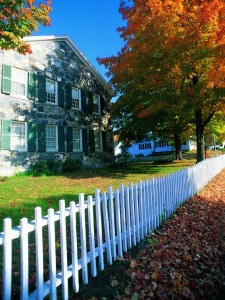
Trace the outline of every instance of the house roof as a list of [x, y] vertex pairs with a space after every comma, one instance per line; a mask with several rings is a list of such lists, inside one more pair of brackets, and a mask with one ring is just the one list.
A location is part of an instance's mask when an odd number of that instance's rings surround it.
[[52, 35], [50, 36], [33, 36], [25, 37], [24, 40], [25, 41], [29, 43], [45, 41], [63, 41], [67, 43], [79, 58], [90, 70], [93, 74], [101, 83], [107, 90], [110, 94], [110, 95], [114, 96], [115, 93], [114, 93], [113, 89], [109, 86], [107, 82], [102, 76], [89, 61], [85, 56], [78, 48], [68, 35], [60, 35], [58, 36]]

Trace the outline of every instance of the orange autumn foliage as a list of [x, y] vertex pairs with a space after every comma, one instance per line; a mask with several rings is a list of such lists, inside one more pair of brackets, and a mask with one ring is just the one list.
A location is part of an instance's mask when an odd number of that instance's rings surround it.
[[0, 2], [0, 48], [4, 50], [12, 49], [17, 51], [22, 54], [31, 53], [30, 45], [23, 41], [23, 37], [30, 35], [34, 30], [38, 30], [39, 24], [46, 25], [51, 25], [49, 14], [52, 9], [50, 0], [46, 0], [43, 2], [38, 3], [34, 0], [16, 0], [12, 1], [2, 0]]
[[[186, 118], [187, 114], [192, 114], [191, 120], [187, 120], [187, 122], [195, 120], [197, 144], [198, 161], [204, 159], [202, 153], [203, 147], [204, 128], [209, 123], [216, 111], [224, 109], [225, 95], [225, 0], [135, 0], [131, 1], [121, 1], [120, 11], [127, 25], [117, 29], [124, 41], [124, 46], [117, 55], [98, 59], [100, 64], [104, 64], [108, 71], [112, 85], [122, 95], [126, 95], [126, 107], [130, 98], [129, 112], [133, 113], [139, 109], [141, 100], [143, 107], [143, 112], [137, 111], [137, 116], [145, 116], [147, 110], [149, 115], [156, 110], [157, 105], [160, 101], [160, 111], [165, 105], [167, 109], [171, 105], [171, 112], [176, 110], [180, 118]], [[169, 109], [163, 113], [170, 117]], [[124, 101], [120, 100], [121, 109]]]

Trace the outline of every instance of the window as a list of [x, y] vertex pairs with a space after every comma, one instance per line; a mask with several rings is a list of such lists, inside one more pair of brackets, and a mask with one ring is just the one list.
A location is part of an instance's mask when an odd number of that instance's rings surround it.
[[81, 151], [81, 142], [82, 142], [81, 138], [82, 134], [81, 136], [81, 130], [76, 128], [73, 128], [73, 151]]
[[76, 109], [80, 109], [81, 107], [81, 94], [79, 89], [73, 88], [72, 89], [72, 107]]
[[155, 147], [161, 147], [159, 148], [164, 147], [169, 147], [170, 146], [169, 142], [165, 141], [167, 142], [161, 141], [155, 143]]
[[100, 113], [100, 96], [98, 95], [93, 95], [93, 112], [98, 113]]
[[102, 140], [101, 133], [99, 131], [95, 131], [94, 134], [95, 147], [95, 151], [101, 151], [102, 149]]
[[169, 147], [170, 146], [169, 142], [165, 141], [166, 142], [162, 142], [162, 147]]
[[151, 143], [142, 143], [144, 144], [139, 144], [139, 150], [151, 149]]
[[27, 132], [26, 123], [22, 122], [18, 122], [12, 121], [11, 123], [11, 127], [10, 140], [11, 150], [26, 151], [27, 149], [27, 142], [26, 144], [27, 136]]
[[55, 126], [47, 126], [45, 127], [46, 143], [46, 151], [55, 151], [59, 150], [57, 148], [57, 127]]
[[27, 97], [27, 72], [19, 69], [15, 68], [12, 67], [11, 72], [11, 95], [16, 96], [25, 97], [23, 98]]
[[47, 79], [46, 82], [46, 101], [49, 103], [57, 104], [57, 83], [51, 80]]
[[28, 72], [17, 68], [11, 67], [10, 65], [2, 64], [2, 85], [1, 89], [2, 93], [8, 94], [14, 97], [25, 99], [27, 98], [35, 100], [36, 82], [36, 74], [32, 72]]

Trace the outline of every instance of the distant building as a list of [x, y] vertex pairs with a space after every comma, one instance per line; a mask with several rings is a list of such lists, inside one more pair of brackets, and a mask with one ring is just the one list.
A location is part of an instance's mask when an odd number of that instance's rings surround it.
[[[153, 153], [168, 152], [174, 151], [174, 146], [170, 145], [169, 142], [158, 139], [158, 140], [154, 141], [146, 138], [147, 139], [144, 139], [140, 142], [133, 142], [130, 147], [126, 148], [128, 153], [129, 153], [133, 156], [140, 155], [140, 154], [144, 156], [152, 155]], [[196, 146], [194, 142], [189, 141], [185, 141], [181, 146], [181, 150], [186, 151], [192, 150], [196, 150]], [[114, 138], [114, 152], [115, 156], [119, 155], [122, 151], [122, 145], [118, 140], [118, 136], [115, 143], [115, 136]]]

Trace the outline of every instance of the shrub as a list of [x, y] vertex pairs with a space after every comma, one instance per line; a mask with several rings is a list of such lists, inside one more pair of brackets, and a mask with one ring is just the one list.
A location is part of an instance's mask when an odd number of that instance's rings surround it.
[[54, 160], [51, 160], [47, 161], [47, 166], [49, 170], [50, 174], [54, 175], [62, 173], [61, 172], [61, 162], [57, 160], [58, 161]]
[[38, 161], [32, 165], [31, 169], [34, 176], [47, 175], [51, 174], [50, 173], [50, 171], [48, 166], [46, 162], [44, 161]]
[[132, 155], [127, 152], [124, 152], [122, 153], [118, 155], [117, 154], [117, 158], [116, 161], [117, 165], [124, 167], [128, 166], [129, 163], [132, 159]]
[[169, 157], [168, 158], [158, 159], [154, 161], [154, 164], [167, 164], [168, 162], [168, 164], [173, 162], [173, 158]]
[[81, 167], [81, 162], [78, 160], [77, 160], [67, 157], [64, 162], [62, 166], [63, 172], [74, 172], [80, 169]]

